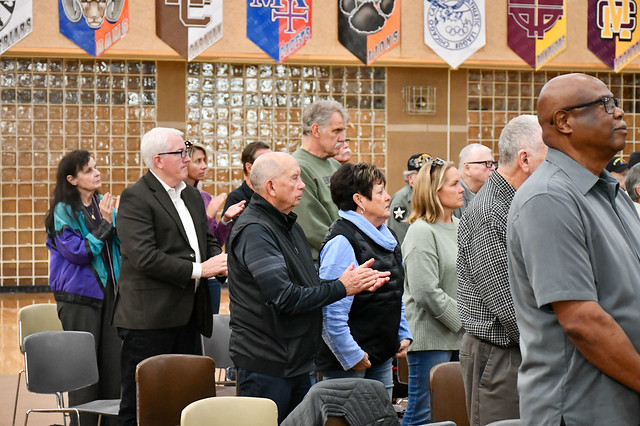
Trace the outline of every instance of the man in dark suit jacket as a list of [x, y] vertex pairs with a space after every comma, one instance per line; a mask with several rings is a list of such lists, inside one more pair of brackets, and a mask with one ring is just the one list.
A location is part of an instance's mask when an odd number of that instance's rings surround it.
[[184, 183], [190, 158], [181, 131], [165, 128], [154, 128], [143, 136], [141, 147], [142, 158], [150, 170], [132, 186], [123, 191], [118, 212], [117, 232], [121, 241], [122, 263], [114, 310], [113, 321], [123, 341], [121, 358], [122, 378], [122, 398], [119, 423], [125, 425], [136, 425], [136, 395], [135, 370], [138, 363], [151, 356], [170, 353], [194, 354], [198, 352], [200, 332], [210, 329], [212, 319], [206, 278], [227, 273], [226, 254], [222, 254], [216, 239], [208, 231], [204, 205], [197, 189]]

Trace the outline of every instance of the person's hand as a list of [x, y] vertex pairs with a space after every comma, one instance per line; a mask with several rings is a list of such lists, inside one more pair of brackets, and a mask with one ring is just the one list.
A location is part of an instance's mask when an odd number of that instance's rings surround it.
[[400, 346], [398, 350], [395, 355], [396, 358], [403, 358], [407, 356], [408, 347], [409, 347], [411, 343], [411, 339], [402, 339], [400, 342]]
[[225, 199], [226, 199], [227, 193], [221, 193], [212, 198], [207, 207], [206, 213], [209, 218], [214, 218], [224, 203]]
[[365, 370], [371, 367], [371, 362], [369, 361], [369, 357], [367, 353], [365, 351], [365, 354], [363, 358], [356, 364], [352, 367], [352, 370]]
[[102, 199], [100, 200], [99, 207], [102, 218], [108, 222], [108, 223], [112, 223], [112, 212], [116, 205], [116, 200], [118, 197], [113, 198], [109, 192], [104, 194]]
[[230, 222], [241, 213], [242, 213], [245, 207], [246, 201], [247, 200], [244, 200], [232, 205], [226, 210], [222, 219], [225, 223], [229, 223]]
[[212, 257], [202, 263], [202, 271], [201, 278], [209, 278], [218, 275], [228, 276], [227, 263], [227, 253], [222, 253]]
[[339, 279], [344, 285], [347, 295], [348, 296], [354, 295], [366, 290], [372, 292], [376, 290], [385, 283], [389, 281], [390, 271], [381, 272], [370, 268], [370, 266], [374, 263], [374, 259], [372, 258], [355, 268], [353, 263], [343, 272]]

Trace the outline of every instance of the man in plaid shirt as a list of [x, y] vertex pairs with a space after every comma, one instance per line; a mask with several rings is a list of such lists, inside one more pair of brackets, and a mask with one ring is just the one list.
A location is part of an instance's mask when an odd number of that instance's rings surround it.
[[471, 425], [484, 425], [502, 419], [519, 418], [518, 394], [516, 389], [518, 368], [520, 364], [519, 335], [508, 278], [506, 233], [508, 211], [516, 190], [545, 158], [547, 149], [542, 140], [541, 128], [536, 117], [531, 115], [522, 115], [511, 120], [501, 133], [499, 141], [499, 167], [489, 178], [464, 213], [459, 225], [457, 268], [459, 285], [458, 290], [458, 308], [465, 331], [460, 350], [460, 357], [466, 394], [467, 409]]

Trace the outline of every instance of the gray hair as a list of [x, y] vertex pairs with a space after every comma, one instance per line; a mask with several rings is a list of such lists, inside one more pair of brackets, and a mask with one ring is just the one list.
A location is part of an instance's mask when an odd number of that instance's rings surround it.
[[532, 115], [521, 115], [509, 121], [500, 134], [498, 147], [500, 157], [499, 164], [505, 166], [513, 163], [517, 158], [518, 152], [523, 149], [536, 150], [540, 148], [537, 143], [537, 136], [541, 131], [540, 125], [536, 116]]
[[143, 135], [140, 149], [142, 158], [146, 166], [150, 169], [154, 169], [154, 164], [153, 160], [154, 156], [169, 149], [170, 145], [168, 140], [170, 135], [177, 135], [183, 138], [183, 132], [173, 128], [157, 127], [152, 129]]
[[309, 105], [304, 111], [302, 115], [302, 129], [303, 135], [307, 135], [311, 133], [311, 128], [314, 123], [318, 124], [320, 128], [325, 128], [329, 123], [331, 117], [335, 112], [339, 112], [346, 124], [349, 120], [349, 114], [342, 104], [334, 100], [319, 100]]
[[625, 184], [626, 190], [631, 198], [634, 202], [638, 202], [639, 197], [635, 189], [640, 185], [640, 164], [636, 164], [630, 168], [627, 175], [625, 180]]
[[467, 162], [470, 156], [474, 153], [481, 150], [486, 150], [492, 153], [491, 149], [481, 144], [477, 143], [473, 143], [466, 146], [460, 151], [459, 156], [459, 162], [458, 167], [461, 169], [465, 162]]

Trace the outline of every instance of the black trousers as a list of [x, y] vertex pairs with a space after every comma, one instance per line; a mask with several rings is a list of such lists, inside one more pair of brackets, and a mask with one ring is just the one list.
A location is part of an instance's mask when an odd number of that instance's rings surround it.
[[153, 356], [164, 354], [188, 354], [201, 355], [200, 336], [192, 316], [191, 320], [184, 326], [171, 328], [144, 330], [118, 328], [118, 333], [122, 340], [121, 362], [122, 384], [122, 398], [119, 413], [119, 425], [128, 425], [135, 426], [137, 422], [135, 371], [138, 363]]

